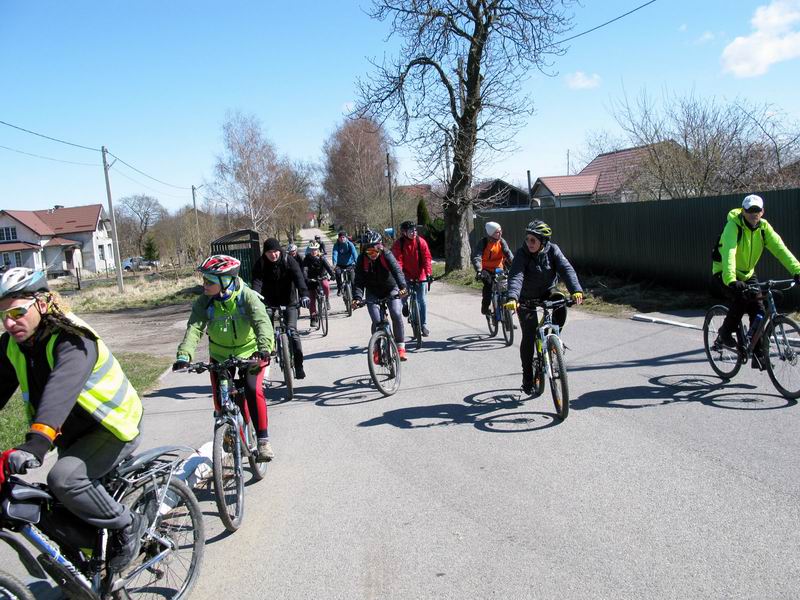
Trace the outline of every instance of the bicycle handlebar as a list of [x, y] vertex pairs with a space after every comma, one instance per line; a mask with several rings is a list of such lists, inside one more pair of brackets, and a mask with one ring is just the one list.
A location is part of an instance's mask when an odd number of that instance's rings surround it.
[[518, 302], [519, 305], [524, 307], [533, 308], [539, 307], [551, 310], [565, 306], [568, 307], [575, 305], [577, 303], [571, 298], [563, 298], [565, 299], [553, 300], [541, 300], [533, 299]]
[[190, 363], [188, 367], [179, 370], [186, 372], [202, 373], [206, 371], [219, 372], [227, 371], [231, 368], [249, 367], [258, 365], [260, 361], [255, 359], [248, 359], [230, 358], [222, 362], [198, 362]]

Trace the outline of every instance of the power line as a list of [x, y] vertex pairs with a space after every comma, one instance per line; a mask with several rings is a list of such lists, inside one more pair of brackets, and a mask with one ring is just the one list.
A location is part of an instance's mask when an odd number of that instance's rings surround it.
[[608, 21], [590, 29], [560, 41], [544, 47], [545, 48], [562, 44], [597, 30], [623, 18], [655, 2], [657, 0], [651, 0], [631, 10]]
[[132, 182], [160, 195], [167, 196], [174, 198], [178, 198], [185, 199], [185, 197], [173, 194], [166, 193], [151, 187], [127, 175], [114, 166], [110, 166], [116, 171], [116, 173]]
[[151, 176], [144, 172], [134, 167], [117, 156], [110, 152], [107, 153], [118, 161], [127, 166], [138, 173], [146, 177], [163, 185], [174, 188], [184, 190], [191, 190], [191, 187], [178, 186], [173, 184], [168, 183]]
[[16, 149], [0, 145], [0, 148], [28, 156], [51, 161], [69, 164], [97, 167], [102, 166], [99, 164], [70, 161], [49, 157], [30, 153], [26, 152]]
[[86, 146], [70, 142], [49, 136], [32, 131], [0, 120], [0, 124], [40, 137], [57, 142], [68, 145], [92, 151], [100, 151], [100, 148], [93, 148]]

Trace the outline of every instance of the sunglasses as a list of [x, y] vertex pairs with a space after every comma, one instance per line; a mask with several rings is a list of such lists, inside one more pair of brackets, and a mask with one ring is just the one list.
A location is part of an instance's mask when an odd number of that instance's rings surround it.
[[36, 299], [32, 299], [29, 303], [11, 308], [0, 312], [0, 321], [4, 321], [7, 317], [13, 320], [18, 320], [24, 316], [29, 312], [36, 301]]
[[749, 214], [757, 214], [762, 212], [763, 210], [762, 208], [755, 206], [754, 206], [744, 210]]
[[380, 253], [380, 249], [379, 249], [375, 247], [371, 247], [365, 250], [366, 254], [372, 257], [378, 256]]

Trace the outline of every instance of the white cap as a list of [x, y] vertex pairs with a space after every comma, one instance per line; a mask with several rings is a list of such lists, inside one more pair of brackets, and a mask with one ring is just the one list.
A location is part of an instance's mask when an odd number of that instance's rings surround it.
[[501, 228], [500, 224], [495, 222], [490, 221], [485, 224], [485, 228], [487, 235], [492, 236], [497, 230], [501, 229]]
[[742, 208], [746, 211], [753, 207], [757, 207], [763, 211], [763, 199], [757, 195], [752, 194], [745, 197], [742, 203]]

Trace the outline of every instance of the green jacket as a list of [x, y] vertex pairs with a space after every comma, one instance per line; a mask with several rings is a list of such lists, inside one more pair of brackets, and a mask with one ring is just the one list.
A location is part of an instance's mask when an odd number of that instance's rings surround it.
[[272, 325], [260, 296], [245, 284], [241, 279], [237, 277], [237, 291], [226, 301], [212, 300], [203, 294], [194, 301], [184, 338], [178, 348], [177, 354], [188, 356], [190, 360], [194, 356], [198, 341], [207, 327], [209, 339], [209, 351], [211, 358], [221, 362], [232, 356], [239, 358], [248, 358], [257, 351], [272, 352], [274, 345], [274, 333]]
[[800, 263], [788, 249], [781, 238], [763, 217], [755, 230], [750, 229], [742, 214], [743, 210], [738, 208], [730, 211], [720, 241], [720, 249], [721, 261], [714, 261], [712, 265], [712, 274], [722, 273], [722, 282], [727, 286], [736, 280], [745, 281], [754, 275], [756, 265], [766, 247], [792, 275], [800, 273]]

